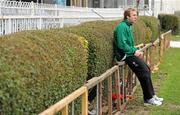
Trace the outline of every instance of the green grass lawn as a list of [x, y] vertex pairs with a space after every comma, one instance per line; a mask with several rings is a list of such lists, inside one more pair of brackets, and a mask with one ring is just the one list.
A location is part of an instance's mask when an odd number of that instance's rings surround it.
[[[156, 73], [155, 72], [154, 77], [156, 77], [154, 81], [160, 81], [159, 84], [159, 89], [157, 93], [165, 99], [163, 105], [159, 107], [152, 107], [150, 113], [149, 111], [149, 115], [180, 115], [180, 53], [180, 49], [179, 49], [172, 48], [167, 50], [162, 60], [162, 62], [160, 66], [160, 70]], [[159, 78], [160, 78], [160, 80], [156, 80]]]
[[172, 37], [172, 40], [180, 40], [180, 34], [178, 35], [176, 35]]
[[[171, 49], [167, 49], [163, 56], [162, 61], [159, 67], [159, 71], [155, 72], [157, 73], [152, 74], [153, 82], [155, 91], [157, 95], [164, 98], [164, 100], [163, 105], [158, 107], [154, 106], [145, 106], [143, 105], [143, 101], [142, 92], [140, 86], [139, 86], [134, 95], [134, 100], [127, 105], [127, 109], [122, 113], [125, 115], [180, 115], [180, 48], [169, 48]], [[173, 36], [173, 40], [180, 40], [180, 35], [178, 36]]]

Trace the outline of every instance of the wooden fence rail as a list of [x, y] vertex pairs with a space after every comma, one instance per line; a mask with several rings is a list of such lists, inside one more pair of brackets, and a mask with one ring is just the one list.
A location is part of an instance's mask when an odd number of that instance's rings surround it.
[[[118, 63], [101, 75], [99, 77], [95, 77], [89, 80], [86, 84], [69, 95], [55, 104], [50, 107], [46, 110], [39, 114], [42, 115], [52, 115], [60, 111], [62, 115], [68, 115], [69, 113], [68, 105], [79, 97], [81, 97], [82, 102], [81, 107], [81, 114], [83, 115], [87, 115], [88, 113], [88, 98], [87, 100], [88, 95], [88, 91], [95, 86], [97, 86], [97, 96], [96, 101], [98, 115], [108, 114], [109, 115], [116, 114], [120, 114], [121, 111], [125, 109], [127, 102], [129, 102], [132, 98], [132, 96], [137, 86], [137, 80], [135, 75], [132, 71], [125, 63], [126, 62], [118, 62]], [[149, 43], [144, 45], [142, 44], [138, 46], [140, 50], [144, 52], [144, 61], [149, 65], [151, 70], [153, 71], [157, 70], [164, 52], [169, 46], [170, 44], [171, 35], [171, 31], [169, 31], [161, 35], [161, 37], [152, 43]], [[114, 96], [117, 98], [113, 99], [113, 97]], [[105, 86], [102, 85], [105, 84]], [[106, 110], [108, 111], [103, 111]]]

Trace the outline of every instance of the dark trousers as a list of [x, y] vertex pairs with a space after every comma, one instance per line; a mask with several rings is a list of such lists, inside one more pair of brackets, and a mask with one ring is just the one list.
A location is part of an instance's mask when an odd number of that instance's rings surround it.
[[88, 99], [89, 102], [91, 103], [93, 101], [97, 94], [97, 86], [95, 86], [89, 90]]
[[145, 102], [148, 99], [152, 98], [152, 97], [155, 93], [154, 94], [154, 90], [151, 79], [151, 74], [150, 69], [146, 63], [141, 59], [135, 56], [129, 56], [131, 57], [127, 57], [125, 60], [126, 63], [132, 70], [136, 75], [140, 83], [142, 90], [143, 90], [144, 100]]
[[[97, 86], [92, 87], [90, 90], [89, 88], [88, 95], [88, 101], [91, 103], [95, 98], [97, 94]], [[86, 81], [90, 80], [92, 77], [90, 76], [88, 77], [87, 77]]]

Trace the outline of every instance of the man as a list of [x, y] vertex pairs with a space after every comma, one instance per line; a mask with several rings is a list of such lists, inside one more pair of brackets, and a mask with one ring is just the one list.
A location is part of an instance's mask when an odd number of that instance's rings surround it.
[[132, 28], [132, 24], [134, 24], [137, 20], [137, 12], [135, 9], [131, 8], [128, 9], [124, 11], [124, 20], [118, 25], [117, 26], [114, 31], [114, 47], [115, 59], [116, 61], [120, 61], [122, 60], [126, 62], [126, 63], [132, 70], [136, 75], [137, 76], [139, 81], [140, 81], [141, 87], [143, 91], [144, 103], [145, 105], [149, 105], [149, 104], [158, 106], [162, 104], [163, 98], [159, 98], [155, 95], [151, 79], [151, 75], [150, 70], [147, 64], [143, 61], [142, 56], [143, 56], [143, 52], [134, 47], [134, 41]]

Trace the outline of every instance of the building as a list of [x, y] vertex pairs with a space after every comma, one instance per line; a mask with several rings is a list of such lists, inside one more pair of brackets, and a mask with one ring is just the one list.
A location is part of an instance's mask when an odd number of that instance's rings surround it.
[[84, 7], [88, 7], [88, 0], [8, 0], [11, 1], [17, 1], [28, 2], [41, 3], [52, 4], [56, 4], [64, 6], [73, 6]]
[[[58, 4], [64, 6], [75, 6], [82, 7], [99, 8], [125, 8], [130, 6], [135, 7], [139, 1], [141, 7], [147, 7], [151, 9], [153, 9], [156, 4], [158, 4], [158, 7], [162, 9], [167, 7], [168, 6], [169, 8], [171, 4], [171, 7], [175, 7], [176, 5], [176, 8], [174, 9], [179, 8], [179, 6], [175, 4], [180, 2], [180, 0], [171, 0], [172, 1], [174, 2], [167, 2], [170, 1], [170, 0], [8, 0], [10, 1], [17, 1], [30, 2], [32, 1], [36, 3], [38, 2], [39, 3], [54, 4]], [[170, 5], [167, 5], [168, 4]]]
[[148, 2], [153, 0], [9, 0], [12, 1], [18, 1], [29, 2], [33, 1], [35, 3], [39, 3], [54, 4], [58, 4], [64, 6], [73, 6], [84, 7], [99, 8], [115, 8], [129, 6], [129, 5], [132, 6], [136, 6], [136, 2], [139, 1], [141, 1], [141, 3], [149, 4], [151, 2]]

